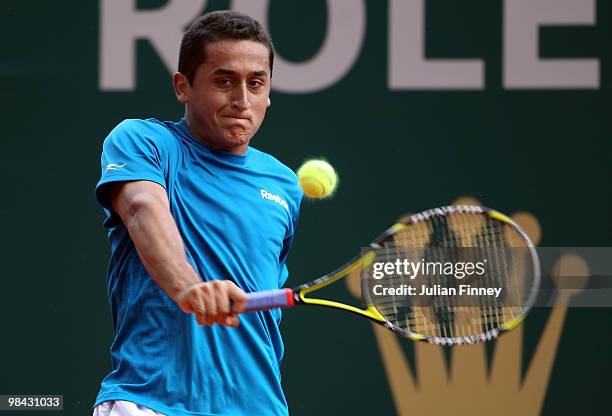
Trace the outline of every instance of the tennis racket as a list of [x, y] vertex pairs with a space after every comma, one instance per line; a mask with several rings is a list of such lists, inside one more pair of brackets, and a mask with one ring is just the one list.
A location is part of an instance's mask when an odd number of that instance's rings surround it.
[[[540, 282], [539, 260], [533, 245], [523, 230], [508, 217], [494, 210], [480, 206], [458, 205], [432, 209], [410, 216], [386, 230], [356, 257], [335, 271], [297, 287], [249, 293], [245, 312], [250, 312], [278, 308], [289, 308], [300, 305], [319, 306], [347, 311], [375, 322], [406, 338], [441, 345], [469, 344], [493, 339], [503, 332], [513, 329], [521, 323], [534, 302]], [[341, 279], [360, 268], [362, 308], [330, 300], [311, 297], [314, 292]]]

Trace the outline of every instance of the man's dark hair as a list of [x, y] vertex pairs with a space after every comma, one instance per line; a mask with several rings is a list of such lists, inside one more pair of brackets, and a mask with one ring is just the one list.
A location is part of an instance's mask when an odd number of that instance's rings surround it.
[[180, 49], [178, 71], [184, 75], [192, 85], [195, 76], [196, 70], [206, 59], [206, 46], [217, 41], [228, 40], [249, 40], [260, 43], [267, 47], [269, 51], [269, 64], [271, 74], [273, 69], [274, 50], [271, 38], [261, 24], [247, 15], [238, 12], [225, 10], [207, 13], [196, 20], [183, 36]]

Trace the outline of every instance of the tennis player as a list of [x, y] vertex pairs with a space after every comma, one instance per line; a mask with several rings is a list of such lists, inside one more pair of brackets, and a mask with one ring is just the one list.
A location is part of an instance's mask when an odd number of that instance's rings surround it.
[[295, 174], [273, 157], [250, 146], [250, 142], [263, 121], [268, 107], [274, 54], [272, 40], [260, 24], [246, 15], [223, 10], [202, 16], [188, 29], [181, 43], [178, 72], [172, 78], [177, 99], [185, 106], [184, 118], [177, 122], [132, 119], [121, 122], [105, 139], [102, 154], [102, 175], [95, 192], [105, 211], [112, 251], [107, 280], [115, 337], [111, 347], [112, 370], [104, 379], [94, 406], [94, 415], [153, 415], [188, 416], [223, 415], [240, 416], [286, 415], [288, 411], [280, 380], [279, 365], [284, 352], [279, 327], [281, 312], [276, 310], [236, 316], [245, 307], [245, 292], [281, 288], [288, 274], [285, 262], [294, 234], [302, 196]]

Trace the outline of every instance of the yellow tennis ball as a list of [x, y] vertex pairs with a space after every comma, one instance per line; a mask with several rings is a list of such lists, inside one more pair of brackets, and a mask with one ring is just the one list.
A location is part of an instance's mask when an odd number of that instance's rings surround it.
[[306, 196], [313, 198], [325, 198], [332, 195], [336, 188], [338, 180], [337, 175], [333, 167], [327, 162], [323, 160], [315, 160], [317, 159], [307, 161], [298, 169], [297, 174], [300, 184]]

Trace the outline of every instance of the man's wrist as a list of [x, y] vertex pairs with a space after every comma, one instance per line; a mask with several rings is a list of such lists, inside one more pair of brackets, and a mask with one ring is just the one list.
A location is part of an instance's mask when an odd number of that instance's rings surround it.
[[180, 305], [181, 304], [183, 300], [192, 289], [204, 283], [205, 282], [199, 281], [197, 282], [188, 284], [188, 285], [177, 288], [175, 292], [174, 291], [174, 296], [170, 296], [176, 303]]

